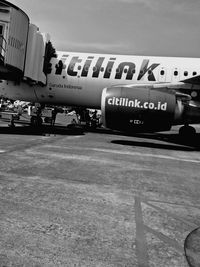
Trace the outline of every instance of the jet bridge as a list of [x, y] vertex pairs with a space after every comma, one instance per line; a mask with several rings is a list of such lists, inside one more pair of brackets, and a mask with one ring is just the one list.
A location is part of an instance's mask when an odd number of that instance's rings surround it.
[[[51, 56], [47, 55], [47, 49], [51, 43], [49, 34], [42, 34], [36, 25], [30, 24], [29, 18], [25, 12], [19, 8], [8, 1], [0, 0], [0, 79], [5, 80], [12, 80], [18, 82], [25, 81], [31, 84], [46, 84], [46, 78], [45, 67], [44, 65], [49, 63]], [[48, 57], [48, 60], [45, 58]]]

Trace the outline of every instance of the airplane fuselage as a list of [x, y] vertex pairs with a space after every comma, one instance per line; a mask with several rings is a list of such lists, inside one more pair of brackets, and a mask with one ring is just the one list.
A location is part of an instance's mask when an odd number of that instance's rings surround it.
[[[51, 65], [47, 79], [47, 86], [41, 86], [35, 83], [30, 84], [26, 82], [21, 82], [20, 84], [16, 84], [10, 81], [3, 82], [0, 88], [0, 95], [8, 98], [34, 102], [58, 104], [73, 106], [80, 106], [90, 108], [100, 108], [101, 104], [101, 97], [103, 88], [119, 85], [140, 84], [148, 85], [153, 84], [177, 84], [184, 80], [200, 75], [200, 58], [155, 57], [141, 56], [134, 56], [114, 55], [85, 53], [65, 52], [57, 52], [58, 57], [51, 60]], [[184, 88], [195, 90], [200, 88], [200, 85], [182, 84]]]

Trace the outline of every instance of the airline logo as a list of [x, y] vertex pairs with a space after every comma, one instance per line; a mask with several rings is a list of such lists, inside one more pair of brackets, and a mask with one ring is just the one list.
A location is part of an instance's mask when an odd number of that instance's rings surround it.
[[[92, 78], [98, 78], [102, 72], [103, 79], [109, 79], [112, 73], [114, 73], [114, 79], [118, 80], [122, 78], [122, 75], [125, 75], [125, 80], [132, 80], [136, 72], [136, 64], [133, 62], [127, 61], [116, 63], [117, 57], [110, 57], [107, 63], [104, 56], [96, 58], [93, 56], [88, 56], [86, 60], [84, 60], [78, 56], [73, 56], [68, 64], [65, 64], [67, 59], [69, 58], [69, 55], [63, 55], [61, 59], [58, 62], [55, 67], [56, 68], [55, 73], [57, 75], [62, 75], [62, 70], [66, 70], [67, 74], [74, 77], [79, 75], [81, 77], [87, 77], [90, 70], [92, 71]], [[144, 59], [139, 69], [139, 73], [136, 78], [137, 80], [141, 80], [146, 74], [148, 81], [156, 81], [156, 79], [153, 71], [161, 64], [158, 63], [149, 64], [149, 59]]]
[[153, 110], [157, 110], [166, 111], [167, 109], [167, 102], [161, 103], [163, 102], [158, 101], [157, 103], [151, 102], [147, 102], [147, 101], [142, 103], [139, 99], [133, 99], [125, 98], [121, 97], [121, 98], [116, 97], [112, 97], [107, 99], [107, 104], [113, 106], [118, 106], [131, 108]]

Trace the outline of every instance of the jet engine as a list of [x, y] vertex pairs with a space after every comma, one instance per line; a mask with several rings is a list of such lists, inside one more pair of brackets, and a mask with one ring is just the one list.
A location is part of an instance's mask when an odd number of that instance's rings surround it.
[[165, 90], [159, 91], [146, 87], [112, 87], [110, 88], [105, 88], [102, 93], [101, 105], [102, 117], [102, 121], [105, 127], [112, 129], [123, 131], [140, 132], [147, 132], [164, 131], [169, 130], [174, 123], [175, 118], [180, 119], [182, 115], [184, 108], [181, 101], [179, 103], [179, 108], [176, 106], [178, 105], [176, 96], [175, 92], [166, 92]]

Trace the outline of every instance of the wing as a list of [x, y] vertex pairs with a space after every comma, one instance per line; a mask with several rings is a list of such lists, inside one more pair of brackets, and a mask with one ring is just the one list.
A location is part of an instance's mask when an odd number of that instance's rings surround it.
[[200, 75], [192, 77], [191, 78], [180, 81], [182, 82], [188, 84], [186, 83], [196, 85], [200, 85]]
[[[188, 84], [181, 82], [179, 82], [174, 84], [172, 83], [166, 83], [148, 84], [138, 84], [120, 85], [123, 87], [134, 89], [145, 88], [158, 91], [164, 91], [167, 93], [174, 92], [172, 93], [176, 94], [177, 99], [180, 99], [185, 102], [191, 101], [192, 97], [190, 95], [189, 91], [192, 90], [191, 85], [188, 88]], [[197, 103], [196, 101], [195, 105], [196, 107], [196, 103]], [[113, 87], [115, 87], [114, 85]], [[200, 91], [200, 88], [199, 89]]]

